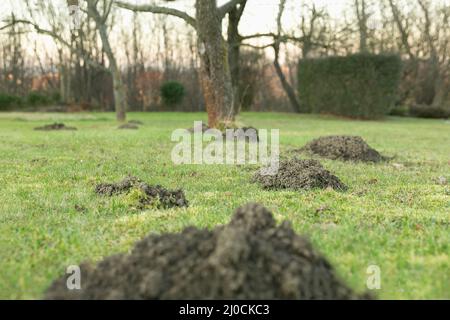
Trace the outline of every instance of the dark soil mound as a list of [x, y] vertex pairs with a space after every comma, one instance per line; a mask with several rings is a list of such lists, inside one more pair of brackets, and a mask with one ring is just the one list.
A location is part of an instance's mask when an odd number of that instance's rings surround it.
[[286, 221], [277, 227], [271, 212], [259, 205], [250, 204], [237, 210], [229, 225], [217, 227], [211, 231], [190, 227], [178, 234], [150, 235], [136, 244], [130, 254], [117, 255], [106, 258], [95, 266], [82, 265], [81, 282], [82, 290], [69, 291], [66, 287], [67, 275], [55, 281], [46, 293], [46, 299], [347, 299], [370, 298], [357, 295], [337, 278], [333, 269], [327, 260], [314, 250], [308, 240], [295, 234], [290, 224]]
[[182, 190], [168, 190], [159, 185], [153, 186], [149, 185], [146, 183], [135, 177], [128, 177], [117, 183], [103, 183], [96, 186], [95, 192], [100, 195], [112, 196], [126, 193], [131, 195], [131, 200], [137, 202], [136, 207], [139, 209], [152, 208], [152, 207], [164, 209], [174, 207], [187, 207], [188, 203]]
[[328, 136], [316, 139], [310, 142], [299, 151], [306, 151], [310, 153], [334, 160], [371, 162], [379, 162], [386, 159], [378, 153], [375, 149], [371, 148], [360, 136]]
[[143, 125], [144, 123], [142, 121], [136, 120], [131, 120], [127, 122], [130, 124], [139, 125]]
[[126, 123], [121, 125], [117, 128], [120, 129], [126, 129], [124, 130], [128, 129], [135, 130], [139, 129], [139, 126], [135, 124], [131, 123]]
[[[249, 141], [250, 142], [255, 142], [259, 141], [259, 138], [258, 129], [257, 129], [253, 127], [243, 127], [241, 128], [233, 128], [234, 132], [233, 138], [229, 140], [233, 140], [235, 139], [239, 140], [243, 140], [244, 139]], [[225, 131], [224, 131], [223, 136], [226, 138], [228, 138]]]
[[[205, 123], [203, 122], [202, 121], [201, 132], [203, 132], [203, 133], [209, 129], [211, 128]], [[196, 128], [194, 127], [187, 129], [190, 133], [194, 133]]]
[[53, 124], [45, 125], [41, 127], [37, 127], [33, 129], [39, 131], [54, 131], [65, 130], [74, 131], [78, 129], [74, 127], [67, 127], [65, 124], [61, 123], [55, 123]]
[[320, 162], [313, 160], [305, 160], [294, 158], [295, 159], [282, 160], [280, 161], [278, 173], [274, 175], [264, 175], [260, 169], [253, 177], [253, 181], [261, 184], [264, 189], [273, 189], [277, 190], [282, 189], [290, 189], [294, 190], [319, 188], [324, 189], [330, 187], [337, 190], [346, 190], [347, 188], [340, 180], [340, 179], [324, 169]]
[[[227, 129], [231, 129], [235, 131], [231, 140], [237, 139], [238, 140], [245, 139], [249, 141], [259, 141], [258, 129], [257, 129], [253, 127], [243, 127], [239, 128], [227, 128]], [[203, 123], [202, 124], [201, 130], [204, 134], [207, 130], [211, 129], [207, 124]], [[226, 131], [226, 129], [224, 130], [222, 130], [222, 134], [223, 138], [227, 138]], [[195, 128], [190, 128], [188, 129], [187, 129], [190, 133], [194, 133]]]

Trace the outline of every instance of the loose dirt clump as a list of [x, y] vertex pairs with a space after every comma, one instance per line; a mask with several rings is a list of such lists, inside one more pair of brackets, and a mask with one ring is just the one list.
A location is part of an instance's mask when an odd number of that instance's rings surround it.
[[108, 257], [95, 266], [88, 264], [81, 265], [82, 290], [68, 290], [66, 279], [71, 275], [66, 275], [54, 282], [46, 292], [45, 299], [290, 299], [369, 299], [371, 296], [357, 295], [339, 279], [330, 263], [314, 249], [308, 240], [296, 234], [289, 223], [285, 222], [277, 226], [271, 212], [258, 204], [249, 204], [237, 210], [228, 225], [216, 227], [213, 231], [190, 227], [176, 234], [150, 235], [137, 243], [129, 254], [121, 254]]
[[[197, 127], [200, 129], [202, 133], [204, 133], [211, 128], [205, 123], [203, 121], [201, 127]], [[195, 127], [190, 128], [186, 129], [188, 132], [193, 133], [194, 133], [197, 128]]]
[[130, 124], [139, 125], [143, 125], [145, 124], [141, 121], [137, 120], [129, 120], [128, 123]]
[[127, 198], [130, 202], [131, 205], [135, 205], [139, 209], [155, 208], [164, 209], [175, 207], [187, 207], [188, 203], [182, 190], [168, 190], [159, 185], [153, 186], [146, 183], [135, 177], [128, 177], [117, 183], [103, 183], [96, 186], [95, 191], [98, 195], [111, 196], [126, 194]]
[[134, 130], [135, 130], [139, 129], [139, 126], [135, 124], [131, 123], [126, 123], [121, 125], [117, 128], [123, 130], [128, 130], [126, 129], [131, 130], [129, 129]]
[[[226, 130], [229, 129], [234, 130], [234, 134], [230, 140], [238, 139], [237, 140], [245, 139], [249, 141], [259, 141], [258, 129], [257, 129], [253, 127], [230, 127], [222, 130], [221, 130], [223, 139], [224, 138], [228, 138], [226, 134]], [[203, 123], [202, 124], [201, 129], [199, 126], [199, 132], [205, 133], [207, 130], [211, 129], [207, 124]], [[188, 132], [193, 133], [194, 133], [196, 128], [195, 127], [187, 129]]]
[[59, 131], [63, 130], [74, 131], [78, 129], [74, 127], [69, 127], [62, 123], [52, 123], [54, 124], [43, 125], [45, 126], [33, 128], [35, 129], [33, 130], [42, 131]]
[[310, 142], [308, 144], [298, 151], [305, 151], [309, 153], [333, 160], [337, 160], [361, 162], [380, 162], [387, 159], [378, 153], [379, 152], [372, 148], [359, 136], [328, 136], [324, 137], [321, 137]]
[[[234, 130], [234, 134], [230, 140], [235, 140], [233, 139], [241, 140], [245, 140], [249, 142], [258, 142], [259, 140], [259, 136], [258, 129], [257, 129], [253, 127], [243, 127], [239, 128], [230, 128]], [[226, 133], [227, 132], [223, 132], [223, 137], [229, 139]]]
[[262, 185], [264, 189], [276, 190], [285, 189], [297, 190], [306, 189], [314, 189], [319, 188], [321, 189], [332, 188], [336, 190], [347, 190], [346, 185], [341, 182], [339, 178], [332, 174], [327, 170], [316, 160], [306, 160], [295, 158], [291, 159], [281, 160], [279, 164], [279, 169], [275, 175], [266, 175], [263, 170], [257, 171], [252, 180]]

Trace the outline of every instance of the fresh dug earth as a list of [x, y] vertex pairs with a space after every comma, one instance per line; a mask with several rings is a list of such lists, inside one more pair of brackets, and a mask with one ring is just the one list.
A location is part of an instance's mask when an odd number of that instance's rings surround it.
[[257, 204], [250, 204], [237, 210], [228, 225], [217, 227], [211, 231], [190, 227], [178, 234], [150, 235], [136, 244], [130, 254], [120, 254], [106, 258], [95, 266], [88, 264], [81, 265], [81, 290], [68, 290], [66, 282], [68, 275], [56, 280], [45, 293], [45, 299], [369, 299], [370, 296], [356, 294], [336, 277], [333, 266], [313, 248], [308, 240], [295, 234], [290, 224], [286, 221], [278, 227], [270, 211]]
[[[236, 128], [232, 139], [231, 140], [237, 139], [238, 140], [247, 140], [250, 142], [255, 142], [259, 141], [259, 138], [258, 129], [257, 129], [253, 127], [244, 127], [240, 128]], [[224, 132], [223, 135], [225, 138], [229, 138], [226, 136], [226, 132]]]
[[130, 124], [139, 125], [143, 125], [145, 124], [141, 121], [137, 120], [131, 120], [127, 122]]
[[69, 127], [62, 123], [55, 123], [53, 124], [45, 125], [41, 127], [37, 127], [33, 129], [39, 131], [56, 131], [65, 130], [74, 131], [78, 129], [74, 127]]
[[[236, 139], [239, 140], [246, 139], [249, 141], [259, 141], [258, 129], [257, 129], [253, 127], [243, 127], [239, 128], [226, 128], [235, 130], [235, 132], [232, 140]], [[208, 130], [211, 129], [207, 124], [203, 123], [202, 122], [201, 132], [204, 133]], [[195, 127], [187, 129], [190, 133], [194, 133], [195, 131]], [[226, 134], [226, 130], [222, 130], [222, 136], [223, 138], [227, 138]]]
[[126, 123], [121, 125], [117, 128], [119, 129], [124, 130], [135, 130], [139, 129], [139, 126], [137, 124], [131, 123]]
[[126, 194], [131, 203], [141, 210], [151, 208], [165, 209], [175, 207], [187, 207], [188, 203], [182, 190], [168, 190], [159, 185], [153, 186], [146, 183], [135, 177], [128, 177], [117, 183], [103, 183], [96, 186], [95, 191], [97, 194], [111, 197], [117, 195]]
[[[207, 131], [209, 129], [210, 129], [208, 125], [206, 123], [202, 122], [201, 131], [203, 133]], [[194, 133], [196, 128], [194, 127], [190, 128], [186, 130], [190, 132], [190, 133]]]
[[294, 190], [299, 190], [306, 189], [306, 190], [319, 188], [320, 189], [332, 188], [336, 190], [344, 191], [347, 190], [347, 186], [341, 182], [339, 178], [332, 174], [327, 170], [316, 160], [306, 160], [295, 158], [291, 159], [280, 161], [278, 172], [274, 175], [265, 175], [262, 170], [257, 171], [253, 178], [253, 182], [259, 183], [264, 189], [275, 190], [289, 189]]
[[360, 162], [380, 162], [386, 159], [378, 152], [372, 148], [359, 136], [327, 136], [325, 137], [321, 137], [310, 142], [306, 146], [298, 151], [303, 151], [333, 160], [338, 160]]

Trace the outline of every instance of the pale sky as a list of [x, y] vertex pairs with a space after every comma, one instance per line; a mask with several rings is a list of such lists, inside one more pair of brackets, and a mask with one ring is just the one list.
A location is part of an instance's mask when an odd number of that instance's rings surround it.
[[[279, 0], [249, 0], [241, 24], [241, 32], [244, 34], [249, 34], [257, 32], [263, 32], [273, 30], [275, 19], [278, 9]], [[314, 3], [318, 7], [326, 7], [328, 11], [332, 16], [337, 17], [341, 14], [344, 8], [348, 5], [350, 0], [287, 0], [287, 4], [284, 19], [284, 24], [286, 28], [295, 27], [298, 22], [301, 15], [301, 7], [302, 3]], [[171, 4], [166, 3], [162, 1], [146, 0], [123, 0], [132, 3], [154, 3], [166, 6], [174, 7], [189, 12], [194, 16], [194, 7], [193, 9], [194, 0], [178, 0]], [[25, 1], [23, 0], [0, 0], [0, 20], [2, 20], [14, 10], [20, 16], [20, 12], [16, 7]], [[51, 0], [59, 6], [64, 5], [65, 0]], [[226, 0], [218, 0], [218, 6], [228, 1]]]
[[[275, 31], [275, 22], [278, 11], [279, 0], [248, 0], [247, 6], [240, 24], [240, 33], [243, 35], [271, 32]], [[354, 0], [287, 0], [286, 9], [283, 18], [283, 28], [287, 31], [298, 29], [302, 13], [303, 4], [314, 5], [318, 8], [325, 8], [331, 19], [337, 21], [341, 20], [346, 16], [355, 15], [350, 10]], [[173, 3], [169, 3], [159, 0], [122, 0], [131, 3], [154, 3], [164, 6], [170, 6], [187, 12], [193, 16], [195, 15], [194, 4], [195, 0], [177, 0]], [[5, 18], [10, 15], [12, 10], [19, 17], [23, 14], [19, 8], [25, 4], [25, 0], [0, 0], [0, 26]], [[131, 30], [125, 26], [133, 14], [128, 10], [118, 9], [120, 13], [124, 18], [125, 23], [117, 24], [114, 29], [116, 32], [111, 35], [112, 41], [124, 30], [128, 32]], [[181, 36], [185, 35], [188, 28], [184, 22], [172, 16], [169, 20], [176, 36]], [[46, 37], [39, 37], [39, 43], [46, 51], [50, 50], [54, 50], [54, 41]], [[56, 7], [61, 8], [60, 12], [67, 11], [67, 7], [66, 0], [50, 0]], [[146, 21], [151, 21], [156, 15], [149, 13], [141, 13], [138, 15]], [[400, 5], [404, 8], [414, 1], [411, 0], [397, 0]], [[152, 30], [151, 24], [145, 24], [145, 32], [150, 35]], [[450, 6], [450, 0], [432, 0], [432, 3], [446, 3]], [[219, 6], [229, 0], [217, 0]], [[28, 48], [30, 53], [33, 54], [32, 48]], [[264, 40], [260, 39], [258, 43], [261, 44]], [[151, 40], [147, 42], [155, 45]], [[43, 27], [46, 28], [45, 21]]]
[[[275, 21], [278, 10], [279, 0], [248, 0], [244, 15], [241, 21], [240, 29], [242, 34], [252, 34], [258, 32], [265, 32], [272, 31], [275, 26]], [[301, 9], [302, 3], [313, 3], [318, 7], [325, 7], [332, 17], [338, 18], [342, 12], [352, 0], [287, 0], [287, 4], [283, 20], [285, 28], [295, 27], [300, 19], [301, 15]], [[188, 12], [194, 16], [193, 0], [177, 0], [172, 4], [168, 5], [162, 1], [152, 1], [158, 4], [169, 6]], [[151, 0], [122, 0], [131, 3], [151, 3]], [[217, 0], [219, 6], [227, 2], [227, 0]]]
[[[279, 0], [248, 0], [248, 2], [240, 26], [240, 34], [245, 35], [275, 31], [275, 21], [278, 10]], [[306, 3], [310, 4], [314, 3], [318, 7], [325, 7], [329, 13], [333, 18], [339, 19], [343, 11], [353, 0], [287, 0], [286, 8], [283, 19], [283, 26], [286, 30], [295, 29], [298, 25], [300, 20], [302, 4]], [[194, 16], [195, 12], [194, 6], [195, 0], [177, 0], [173, 3], [169, 3], [159, 0], [122, 0], [127, 2], [140, 4], [147, 3], [154, 3], [163, 6], [170, 6], [185, 11]], [[0, 25], [3, 25], [3, 20], [13, 12], [18, 18], [23, 14], [20, 8], [25, 6], [25, 0], [0, 0]], [[49, 37], [39, 37], [38, 44], [48, 52], [54, 50], [54, 42]], [[180, 34], [186, 31], [186, 26], [184, 22], [177, 18], [171, 17], [170, 20], [173, 27], [180, 30]], [[67, 7], [66, 0], [51, 0], [54, 6], [62, 12], [67, 11]], [[126, 22], [132, 17], [131, 11], [119, 9]], [[126, 26], [126, 23], [118, 25], [115, 29], [119, 32], [113, 35], [111, 40], [114, 41], [114, 37]], [[148, 17], [156, 16], [150, 13], [140, 13], [141, 16]], [[219, 6], [227, 2], [227, 0], [217, 0]], [[33, 55], [33, 48], [28, 48], [29, 55]], [[43, 21], [43, 28], [47, 28], [46, 21]], [[265, 40], [255, 40], [260, 43]], [[30, 36], [33, 39], [37, 36]], [[146, 28], [151, 28], [148, 24]]]

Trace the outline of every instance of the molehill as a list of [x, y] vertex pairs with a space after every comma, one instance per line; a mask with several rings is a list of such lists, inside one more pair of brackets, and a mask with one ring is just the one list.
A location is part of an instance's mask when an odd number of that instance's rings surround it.
[[52, 123], [54, 124], [50, 124], [39, 127], [34, 128], [34, 130], [41, 131], [58, 131], [63, 130], [74, 131], [78, 129], [74, 127], [69, 127], [62, 123]]
[[356, 136], [326, 136], [313, 140], [297, 151], [309, 153], [333, 160], [351, 161], [358, 162], [380, 162], [386, 159], [379, 152], [372, 148], [364, 141], [362, 137]]
[[163, 209], [174, 207], [187, 207], [188, 205], [184, 192], [181, 190], [169, 190], [159, 185], [153, 186], [142, 181], [138, 178], [129, 176], [117, 183], [103, 183], [96, 186], [95, 191], [98, 195], [112, 196], [124, 194], [127, 194], [130, 199], [138, 209], [154, 208]]
[[249, 204], [237, 210], [228, 225], [217, 227], [211, 231], [190, 227], [176, 234], [150, 235], [137, 243], [129, 254], [121, 254], [107, 257], [96, 265], [86, 264], [81, 265], [82, 290], [68, 290], [66, 283], [68, 275], [63, 276], [52, 284], [45, 294], [45, 299], [366, 299], [370, 296], [356, 294], [338, 278], [329, 262], [313, 248], [308, 240], [296, 234], [289, 223], [285, 222], [277, 226], [271, 212], [257, 204]]
[[[223, 138], [228, 139], [228, 138], [226, 134], [226, 129], [231, 129], [235, 130], [233, 137], [232, 135], [232, 140], [236, 139], [239, 140], [245, 140], [249, 142], [255, 142], [259, 141], [259, 136], [258, 129], [250, 126], [248, 127], [231, 127], [221, 130]], [[211, 129], [207, 124], [203, 123], [201, 127], [202, 128], [198, 127], [198, 132], [200, 132], [204, 133], [208, 130]], [[190, 128], [186, 130], [191, 133], [195, 133], [195, 127]]]
[[123, 130], [135, 130], [139, 129], [139, 126], [138, 125], [134, 123], [129, 122], [124, 124], [123, 124], [118, 127], [118, 129]]
[[316, 160], [294, 158], [290, 159], [281, 160], [279, 164], [279, 168], [275, 175], [266, 175], [263, 170], [258, 170], [253, 176], [252, 181], [260, 184], [264, 189], [275, 190], [289, 189], [293, 190], [312, 189], [321, 189], [332, 188], [336, 190], [345, 191], [347, 187], [339, 178], [328, 171]]
[[142, 121], [138, 120], [129, 120], [128, 123], [130, 124], [139, 125], [137, 126], [141, 125], [145, 125], [144, 124]]

